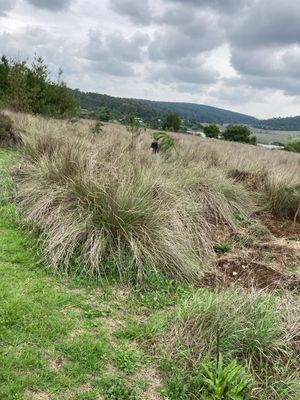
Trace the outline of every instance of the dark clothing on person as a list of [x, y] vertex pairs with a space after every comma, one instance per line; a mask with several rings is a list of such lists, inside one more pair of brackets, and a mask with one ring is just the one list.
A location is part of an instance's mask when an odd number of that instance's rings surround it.
[[159, 145], [157, 141], [156, 141], [152, 142], [152, 143], [150, 147], [152, 149], [152, 153], [155, 154], [159, 152]]

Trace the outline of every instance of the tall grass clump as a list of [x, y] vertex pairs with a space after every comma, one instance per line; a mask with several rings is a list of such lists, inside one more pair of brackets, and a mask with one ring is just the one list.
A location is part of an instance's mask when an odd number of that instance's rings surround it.
[[[220, 364], [222, 358], [224, 369], [235, 361], [253, 376], [253, 392], [251, 398], [260, 399], [281, 399], [279, 393], [286, 393], [286, 399], [294, 400], [300, 396], [300, 386], [299, 382], [300, 374], [299, 353], [295, 350], [293, 334], [289, 331], [289, 319], [288, 312], [283, 310], [279, 300], [275, 295], [246, 291], [236, 287], [222, 292], [202, 289], [195, 292], [178, 306], [170, 320], [169, 331], [165, 332], [163, 341], [173, 365], [179, 365], [183, 371], [189, 391], [193, 389], [188, 398], [192, 398], [206, 386], [193, 386], [193, 382], [199, 378], [201, 371], [209, 369], [211, 373], [211, 380]], [[228, 397], [215, 397], [222, 399]]]
[[[137, 279], [141, 279], [147, 268], [161, 268], [167, 273], [191, 279], [197, 276], [202, 259], [201, 252], [195, 244], [197, 240], [194, 229], [200, 216], [197, 212], [197, 205], [187, 200], [180, 191], [176, 193], [169, 191], [163, 180], [163, 172], [158, 168], [151, 171], [137, 164], [126, 155], [116, 156], [113, 149], [107, 149], [100, 154], [92, 151], [92, 146], [78, 142], [68, 143], [47, 153], [43, 152], [38, 160], [30, 155], [17, 172], [17, 179], [19, 183], [18, 202], [28, 217], [38, 222], [47, 233], [47, 255], [56, 269], [62, 264], [67, 272], [71, 260], [80, 257], [81, 267], [86, 272], [99, 275], [104, 274], [107, 264], [116, 266], [120, 275], [126, 274], [131, 267]], [[207, 225], [202, 229], [210, 229]]]
[[296, 216], [297, 211], [300, 205], [300, 181], [295, 177], [288, 177], [283, 175], [279, 176], [271, 176], [268, 180], [264, 186], [264, 189], [260, 198], [265, 209], [271, 211], [275, 216], [288, 218]]
[[103, 275], [115, 267], [121, 277], [129, 273], [138, 281], [151, 269], [194, 282], [198, 280], [212, 248], [212, 239], [215, 225], [226, 221], [230, 224], [231, 215], [237, 210], [245, 210], [247, 193], [238, 185], [222, 176], [219, 171], [209, 172], [204, 163], [195, 168], [153, 159], [150, 153], [144, 150], [143, 139], [139, 137], [132, 147], [130, 135], [125, 133], [121, 138], [116, 134], [98, 136], [85, 134], [81, 136], [66, 132], [62, 135], [46, 133], [24, 135], [23, 161], [15, 174], [18, 185], [17, 201], [28, 217], [36, 222], [47, 234], [47, 254], [54, 268], [69, 271], [75, 260], [82, 272]]

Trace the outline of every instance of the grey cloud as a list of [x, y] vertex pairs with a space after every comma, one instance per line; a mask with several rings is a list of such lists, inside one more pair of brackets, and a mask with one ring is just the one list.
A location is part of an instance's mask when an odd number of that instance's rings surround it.
[[293, 43], [300, 43], [300, 26], [299, 22], [300, 8], [300, 2], [293, 0], [261, 0], [256, 2], [253, 6], [248, 8], [239, 18], [231, 19], [229, 18], [226, 24], [230, 42], [236, 47], [245, 48], [269, 46], [281, 46]]
[[94, 61], [98, 61], [104, 58], [110, 58], [125, 61], [138, 61], [142, 60], [143, 50], [144, 46], [148, 43], [149, 39], [148, 35], [137, 32], [130, 38], [125, 38], [119, 31], [105, 36], [101, 32], [96, 30], [97, 31], [90, 31], [87, 45], [85, 51], [86, 58], [90, 59]]
[[1, 0], [0, 5], [0, 17], [6, 15], [6, 12], [12, 10], [15, 5], [16, 1], [17, 0]]
[[231, 56], [232, 64], [240, 74], [264, 77], [284, 77], [288, 76], [296, 79], [300, 79], [300, 47], [295, 45], [289, 47], [284, 50], [280, 49], [264, 48], [245, 50], [234, 48], [232, 51], [232, 58]]
[[246, 76], [242, 78], [242, 84], [254, 88], [261, 90], [262, 89], [267, 89], [280, 90], [285, 94], [289, 96], [300, 96], [300, 80], [295, 79], [288, 77], [283, 77], [280, 79], [271, 77]]
[[102, 72], [108, 75], [110, 75], [120, 77], [125, 77], [134, 76], [135, 74], [134, 70], [131, 65], [121, 61], [117, 62], [114, 61], [116, 60], [100, 60], [97, 62], [93, 62], [90, 66], [94, 71], [95, 72]]
[[201, 0], [166, 0], [167, 2], [172, 3], [177, 3], [182, 4], [186, 6], [188, 4], [195, 7], [202, 8], [207, 8], [221, 10], [226, 12], [230, 12], [234, 11], [237, 12], [246, 5], [252, 1], [253, 2], [252, 0]]
[[119, 14], [127, 17], [133, 22], [139, 24], [146, 24], [150, 23], [151, 19], [151, 12], [149, 0], [138, 1], [134, 0], [110, 0], [110, 5], [112, 10]]
[[144, 55], [144, 48], [149, 40], [148, 35], [137, 32], [130, 38], [125, 38], [124, 36], [117, 32], [104, 36], [100, 31], [90, 31], [88, 42], [83, 51], [83, 56], [94, 63], [95, 68], [99, 68], [102, 71], [111, 75], [122, 76], [130, 76], [134, 75], [134, 70], [130, 63], [142, 62]]
[[27, 2], [33, 5], [38, 8], [42, 9], [46, 9], [54, 12], [63, 10], [67, 9], [70, 5], [71, 4], [71, 0], [27, 0]]
[[194, 63], [190, 65], [180, 64], [164, 64], [158, 67], [154, 67], [149, 76], [148, 80], [151, 82], [160, 83], [168, 85], [175, 85], [178, 90], [181, 91], [193, 93], [199, 91], [200, 86], [213, 84], [217, 82], [218, 73], [213, 70], [208, 68], [200, 63], [198, 64]]
[[46, 31], [38, 27], [27, 26], [25, 29], [17, 33], [12, 34], [12, 33], [5, 32], [0, 35], [0, 44], [1, 52], [13, 58], [31, 58], [34, 52], [39, 52], [41, 55], [41, 50], [46, 47], [47, 47], [49, 43], [53, 42], [53, 37]]

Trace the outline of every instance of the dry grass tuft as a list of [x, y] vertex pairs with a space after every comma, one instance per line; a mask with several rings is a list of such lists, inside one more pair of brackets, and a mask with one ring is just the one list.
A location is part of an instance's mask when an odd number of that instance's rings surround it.
[[199, 280], [204, 259], [212, 248], [213, 226], [222, 223], [232, 226], [231, 217], [234, 212], [246, 212], [247, 192], [216, 170], [208, 170], [205, 164], [192, 167], [155, 159], [144, 148], [144, 138], [133, 142], [128, 134], [120, 138], [119, 131], [97, 137], [90, 134], [82, 135], [66, 132], [62, 135], [46, 133], [42, 134], [24, 134], [23, 161], [15, 174], [18, 185], [17, 201], [27, 215], [45, 229], [48, 237], [47, 254], [54, 268], [64, 267], [64, 273], [69, 271], [71, 261], [79, 257], [84, 263], [80, 265], [84, 272], [100, 275], [106, 274], [108, 268], [115, 264], [121, 277], [131, 273], [139, 282], [150, 269], [191, 281]]

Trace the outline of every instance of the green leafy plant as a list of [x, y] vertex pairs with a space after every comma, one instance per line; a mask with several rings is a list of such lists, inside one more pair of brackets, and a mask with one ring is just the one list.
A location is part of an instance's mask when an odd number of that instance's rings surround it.
[[218, 253], [222, 253], [222, 254], [226, 253], [230, 251], [230, 243], [226, 242], [221, 242], [223, 243], [218, 243], [215, 245], [214, 246], [214, 250]]
[[191, 385], [192, 392], [198, 395], [202, 400], [243, 400], [250, 399], [252, 384], [252, 380], [250, 375], [246, 373], [245, 369], [236, 362], [236, 360], [232, 360], [229, 364], [225, 365], [220, 354], [219, 361], [217, 366], [209, 362], [200, 364], [199, 374], [192, 378]]
[[113, 378], [109, 380], [105, 383], [105, 387], [104, 391], [105, 399], [112, 400], [136, 400], [137, 398], [135, 392], [132, 388], [127, 386], [125, 381], [121, 378], [117, 377], [118, 378]]
[[175, 138], [171, 136], [164, 132], [157, 132], [153, 133], [153, 135], [154, 140], [156, 140], [159, 144], [159, 150], [163, 156], [168, 160], [175, 151], [178, 155], [178, 152], [176, 148], [176, 142]]
[[129, 374], [132, 374], [137, 368], [140, 365], [141, 353], [133, 349], [121, 347], [121, 348], [117, 349], [116, 352], [114, 359], [116, 366], [120, 369]]

